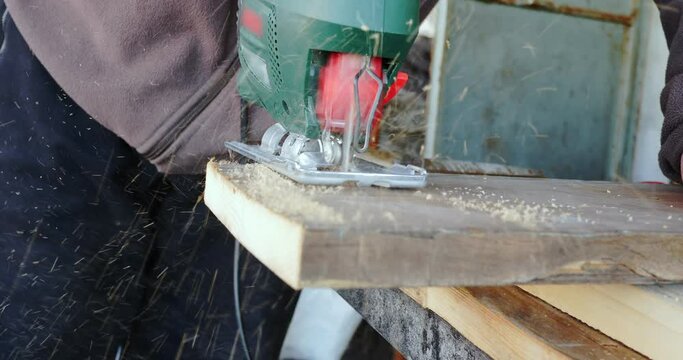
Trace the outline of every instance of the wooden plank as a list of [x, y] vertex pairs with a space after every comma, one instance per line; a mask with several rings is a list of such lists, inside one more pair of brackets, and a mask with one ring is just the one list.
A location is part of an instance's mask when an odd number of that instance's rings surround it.
[[683, 297], [683, 287], [675, 285], [661, 287], [649, 286], [642, 287], [623, 285], [531, 285], [521, 287], [526, 291], [573, 316], [613, 338], [624, 343], [643, 354], [654, 359], [680, 359], [683, 352]]
[[449, 323], [469, 340], [493, 358], [500, 359], [644, 359], [643, 356], [534, 297], [515, 287], [480, 287], [476, 288], [438, 288], [404, 289], [403, 291], [424, 307], [430, 309]]
[[448, 175], [431, 175], [427, 188], [417, 191], [348, 187], [331, 188], [302, 186], [285, 179], [260, 165], [241, 165], [212, 162], [208, 166], [205, 200], [212, 211], [255, 256], [293, 287], [397, 287], [494, 285], [528, 283], [612, 282], [633, 283], [675, 282], [683, 280], [683, 188], [674, 186], [638, 185], [558, 180]]

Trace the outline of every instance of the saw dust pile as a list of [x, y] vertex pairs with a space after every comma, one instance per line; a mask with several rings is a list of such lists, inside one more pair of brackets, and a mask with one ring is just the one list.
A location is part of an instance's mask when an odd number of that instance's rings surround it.
[[[563, 219], [571, 215], [564, 210], [571, 210], [570, 207], [554, 203], [547, 205], [532, 203], [517, 199], [509, 198], [490, 192], [485, 191], [483, 187], [479, 186], [475, 188], [464, 187], [446, 190], [441, 193], [443, 197], [450, 205], [455, 207], [464, 211], [471, 211], [483, 213], [508, 223], [514, 224], [530, 230], [535, 230], [541, 225], [559, 219]], [[425, 195], [419, 192], [415, 195], [423, 196]]]
[[321, 187], [300, 185], [284, 177], [261, 164], [249, 164], [243, 165], [227, 162], [220, 162], [219, 167], [221, 172], [230, 178], [232, 182], [250, 197], [273, 211], [290, 216], [305, 219], [313, 219], [326, 223], [340, 223], [344, 221], [342, 215], [334, 209], [314, 200], [315, 196], [337, 192], [340, 188], [332, 187]]

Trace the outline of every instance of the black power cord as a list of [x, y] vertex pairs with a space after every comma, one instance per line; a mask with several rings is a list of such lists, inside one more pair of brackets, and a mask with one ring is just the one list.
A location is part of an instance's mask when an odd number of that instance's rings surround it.
[[235, 310], [235, 316], [238, 330], [241, 341], [241, 345], [243, 349], [245, 356], [247, 360], [251, 360], [251, 357], [246, 338], [245, 330], [243, 325], [241, 313], [241, 306], [239, 290], [239, 271], [240, 249], [241, 247], [238, 241], [235, 239], [234, 257], [233, 274], [233, 291]]
[[[241, 345], [244, 353], [247, 360], [251, 360], [251, 356], [247, 342], [246, 335], [242, 320], [241, 303], [239, 289], [239, 266], [241, 245], [234, 236], [234, 253], [233, 276], [233, 291], [236, 323], [241, 341]], [[240, 138], [242, 143], [247, 143], [249, 128], [249, 103], [242, 99], [240, 101]]]

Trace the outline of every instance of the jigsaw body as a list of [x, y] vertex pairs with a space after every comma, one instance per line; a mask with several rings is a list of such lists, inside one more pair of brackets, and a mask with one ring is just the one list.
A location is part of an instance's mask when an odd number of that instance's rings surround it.
[[350, 182], [389, 187], [422, 187], [426, 180], [426, 171], [413, 166], [392, 165], [388, 167], [369, 161], [364, 155], [373, 145], [381, 119], [383, 106], [404, 86], [408, 78], [399, 69], [415, 39], [419, 25], [419, 0], [319, 0], [306, 2], [299, 0], [242, 0], [240, 7], [240, 26], [239, 55], [242, 68], [239, 75], [239, 92], [243, 98], [264, 108], [279, 122], [266, 132], [260, 145], [250, 145], [234, 142], [227, 142], [228, 147], [297, 181], [308, 184], [335, 185]]

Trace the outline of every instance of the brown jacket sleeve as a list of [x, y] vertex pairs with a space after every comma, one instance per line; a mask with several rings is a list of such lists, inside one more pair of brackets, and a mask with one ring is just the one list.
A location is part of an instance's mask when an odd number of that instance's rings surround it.
[[223, 153], [223, 141], [239, 139], [239, 98], [235, 91], [237, 62], [236, 47], [237, 0], [210, 0], [196, 1], [174, 0], [115, 1], [93, 0], [7, 0], [7, 6], [20, 31], [33, 51], [60, 86], [95, 119], [121, 137], [164, 172], [201, 173], [206, 158], [212, 154]]
[[[239, 99], [236, 90], [236, 72], [239, 66], [236, 50], [237, 32], [237, 0], [10, 0], [6, 0], [7, 6], [20, 31], [37, 57], [61, 87], [96, 120], [121, 137], [165, 173], [201, 173], [209, 156], [223, 153], [225, 140], [236, 140], [240, 138]], [[263, 109], [252, 109], [251, 126], [254, 134], [261, 133], [273, 121]], [[421, 14], [426, 15], [437, 0], [421, 0]]]
[[666, 75], [666, 85], [661, 95], [661, 105], [664, 115], [664, 121], [661, 138], [661, 148], [659, 156], [660, 166], [665, 175], [674, 181], [681, 183], [681, 163], [683, 151], [683, 20], [683, 0], [655, 0], [660, 11], [661, 20], [670, 52]]

